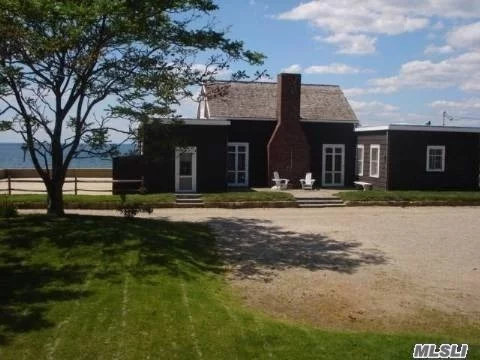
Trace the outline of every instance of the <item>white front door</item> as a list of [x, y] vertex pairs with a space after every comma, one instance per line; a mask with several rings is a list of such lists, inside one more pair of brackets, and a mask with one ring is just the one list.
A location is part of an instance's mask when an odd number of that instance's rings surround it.
[[235, 143], [231, 142], [233, 143], [228, 143], [227, 178], [228, 186], [237, 187], [245, 187], [249, 185], [248, 175], [249, 143]]
[[185, 148], [175, 148], [175, 192], [196, 192], [197, 190], [196, 174], [197, 160], [197, 152], [196, 147], [189, 147]]
[[322, 185], [325, 186], [344, 186], [344, 178], [345, 156], [345, 144], [323, 144], [323, 162]]

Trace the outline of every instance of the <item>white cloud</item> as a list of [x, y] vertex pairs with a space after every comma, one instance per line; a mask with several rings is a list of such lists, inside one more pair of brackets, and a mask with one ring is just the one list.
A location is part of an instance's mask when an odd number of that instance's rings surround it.
[[386, 94], [395, 92], [397, 89], [393, 87], [372, 87], [368, 88], [348, 88], [343, 90], [344, 94], [349, 98], [351, 98], [364, 95], [373, 94]]
[[302, 71], [302, 67], [298, 64], [293, 64], [284, 69], [280, 70], [285, 73], [301, 73]]
[[351, 100], [349, 102], [352, 107], [356, 112], [361, 113], [365, 113], [370, 114], [375, 113], [396, 112], [399, 108], [396, 106], [377, 101], [372, 101], [368, 102]]
[[340, 63], [332, 63], [328, 65], [316, 65], [308, 67], [303, 71], [307, 74], [356, 74], [364, 72], [371, 72], [372, 70], [355, 67]]
[[480, 21], [467, 25], [458, 27], [452, 31], [447, 34], [447, 43], [452, 46], [457, 48], [480, 49]]
[[[436, 109], [445, 110], [459, 110], [469, 112], [475, 112], [478, 114], [480, 111], [480, 98], [472, 98], [469, 99], [458, 101], [438, 100], [430, 103], [429, 106]], [[480, 114], [478, 116], [480, 119]]]
[[418, 60], [409, 62], [402, 65], [398, 75], [390, 77], [373, 79], [369, 81], [372, 87], [392, 90], [397, 90], [403, 88], [439, 88], [458, 87], [465, 91], [480, 91], [480, 52], [470, 52], [438, 62], [433, 62], [429, 60]]
[[315, 38], [316, 40], [335, 45], [339, 48], [338, 53], [347, 54], [354, 54], [359, 55], [370, 54], [375, 53], [376, 49], [375, 44], [377, 40], [375, 37], [368, 36], [363, 34], [356, 34], [356, 35], [345, 33], [337, 33], [326, 37], [316, 36]]
[[378, 101], [358, 101], [350, 100], [349, 102], [354, 110], [362, 125], [363, 126], [383, 125], [395, 123], [424, 124], [428, 121], [432, 121], [435, 120], [433, 115], [410, 113], [403, 113], [399, 107]]
[[282, 72], [291, 73], [320, 74], [334, 74], [338, 75], [349, 74], [368, 73], [373, 72], [373, 70], [350, 66], [346, 64], [340, 63], [332, 63], [328, 65], [314, 65], [304, 68], [299, 64], [293, 64], [283, 69], [282, 68]]
[[373, 0], [357, 1], [335, 0], [325, 0], [323, 1], [313, 1], [300, 5], [289, 11], [279, 15], [279, 19], [288, 20], [306, 20], [310, 21], [317, 27], [334, 32], [358, 33], [363, 32], [394, 35], [425, 28], [428, 24], [428, 19], [415, 14], [411, 15], [408, 11], [404, 11], [397, 7], [388, 5], [389, 1]]
[[[299, 5], [290, 10], [278, 15], [277, 19], [296, 21], [307, 21], [327, 34], [320, 38], [339, 47], [340, 52], [350, 54], [370, 54], [375, 52], [375, 41], [377, 35], [397, 35], [420, 30], [429, 27], [434, 31], [442, 31], [445, 25], [443, 21], [438, 19], [474, 19], [480, 17], [480, 0], [340, 0], [324, 0], [320, 1], [311, 1]], [[363, 38], [355, 38], [351, 38], [362, 34]], [[434, 23], [432, 19], [437, 19]]]
[[446, 54], [454, 52], [454, 51], [453, 47], [449, 45], [439, 46], [433, 44], [429, 44], [424, 51], [424, 54], [428, 55], [431, 54]]

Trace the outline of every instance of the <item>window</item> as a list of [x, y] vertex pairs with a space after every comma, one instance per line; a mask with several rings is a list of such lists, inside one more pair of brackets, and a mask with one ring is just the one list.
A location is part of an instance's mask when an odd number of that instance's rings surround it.
[[370, 145], [370, 177], [374, 177], [378, 178], [379, 177], [379, 173], [380, 153], [380, 145]]
[[227, 166], [227, 181], [229, 186], [248, 186], [248, 177], [249, 143], [228, 143]]
[[427, 146], [427, 161], [426, 171], [431, 172], [443, 172], [445, 168], [445, 146]]
[[356, 171], [358, 176], [363, 176], [364, 164], [364, 145], [357, 145], [357, 151], [356, 155], [357, 165]]

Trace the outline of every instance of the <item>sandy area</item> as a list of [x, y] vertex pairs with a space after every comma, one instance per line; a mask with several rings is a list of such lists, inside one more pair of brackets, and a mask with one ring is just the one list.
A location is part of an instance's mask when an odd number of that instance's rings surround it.
[[330, 328], [397, 331], [411, 331], [453, 329], [473, 324], [480, 326], [480, 207], [423, 207], [419, 208], [366, 207], [360, 208], [310, 209], [167, 209], [157, 210], [149, 217], [164, 218], [176, 221], [207, 221], [219, 235], [219, 247], [231, 270], [229, 279], [247, 305], [282, 318]]
[[[88, 195], [112, 195], [112, 178], [78, 178], [77, 187], [77, 194]], [[45, 186], [40, 178], [15, 178], [11, 180], [12, 194], [37, 194], [46, 193], [46, 189]], [[74, 178], [67, 178], [63, 188], [65, 194], [75, 194], [74, 188], [75, 190]], [[8, 184], [7, 179], [0, 179], [0, 194], [8, 194]]]

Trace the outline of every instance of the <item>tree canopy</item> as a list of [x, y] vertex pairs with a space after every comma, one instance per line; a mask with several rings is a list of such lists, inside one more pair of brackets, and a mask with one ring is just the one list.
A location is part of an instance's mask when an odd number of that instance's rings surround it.
[[[243, 42], [229, 39], [226, 30], [216, 29], [214, 13], [218, 6], [210, 0], [0, 0], [0, 130], [11, 130], [23, 138], [36, 169], [46, 185], [49, 197], [49, 212], [63, 214], [62, 189], [68, 167], [72, 159], [84, 154], [112, 152], [115, 147], [107, 140], [112, 131], [123, 132], [127, 138], [132, 136], [137, 123], [156, 117], [175, 116], [173, 108], [181, 98], [191, 96], [191, 86], [213, 78], [217, 72], [229, 69], [231, 62], [243, 61], [250, 65], [263, 64], [264, 55], [245, 49]], [[115, 127], [117, 119], [126, 119], [131, 122], [128, 129]], [[244, 70], [233, 74], [234, 79], [246, 76]]]

